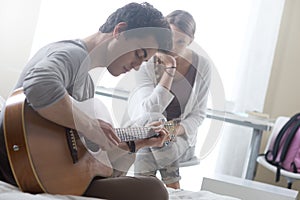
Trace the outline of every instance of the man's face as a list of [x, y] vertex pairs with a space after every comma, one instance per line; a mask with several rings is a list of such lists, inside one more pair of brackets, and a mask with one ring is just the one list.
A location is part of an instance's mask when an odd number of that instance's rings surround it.
[[132, 69], [138, 70], [143, 61], [148, 61], [157, 51], [158, 45], [155, 39], [154, 38], [149, 36], [143, 39], [121, 39], [119, 40], [117, 45], [114, 46], [113, 55], [115, 55], [115, 60], [113, 57], [111, 63], [107, 68], [110, 73], [114, 76], [117, 76], [123, 73], [125, 73], [131, 70]]

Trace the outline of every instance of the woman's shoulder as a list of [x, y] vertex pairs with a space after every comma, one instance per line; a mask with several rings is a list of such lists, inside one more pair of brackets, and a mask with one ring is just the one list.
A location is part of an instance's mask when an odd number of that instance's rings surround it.
[[211, 71], [212, 66], [213, 68], [213, 63], [210, 58], [206, 55], [201, 53], [196, 53], [198, 52], [193, 51], [193, 55], [194, 59], [193, 58], [195, 65], [195, 67], [202, 72], [206, 72], [206, 73]]

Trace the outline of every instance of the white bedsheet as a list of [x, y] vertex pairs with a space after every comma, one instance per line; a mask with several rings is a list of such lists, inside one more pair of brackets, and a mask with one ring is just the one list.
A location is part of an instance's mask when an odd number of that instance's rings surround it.
[[[0, 200], [96, 200], [96, 198], [90, 198], [78, 196], [66, 195], [60, 195], [40, 194], [35, 194], [37, 195], [21, 192], [18, 188], [4, 182], [0, 182]], [[225, 196], [220, 195], [206, 191], [192, 192], [192, 191], [168, 189], [168, 191], [170, 196], [169, 200], [180, 200], [185, 199], [185, 200], [189, 199], [202, 200], [237, 200], [236, 198]]]
[[184, 190], [176, 190], [168, 188], [169, 195], [169, 199], [172, 200], [186, 200], [190, 199], [199, 200], [240, 200], [237, 198], [227, 196], [221, 195], [207, 191], [200, 191], [196, 192]]

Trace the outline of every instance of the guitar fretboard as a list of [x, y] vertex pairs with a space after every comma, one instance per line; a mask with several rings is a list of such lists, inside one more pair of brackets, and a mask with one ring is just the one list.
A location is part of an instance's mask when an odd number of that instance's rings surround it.
[[149, 138], [154, 136], [158, 133], [155, 133], [151, 128], [145, 127], [131, 127], [129, 128], [115, 128], [116, 133], [121, 140], [122, 141], [128, 141], [142, 139]]

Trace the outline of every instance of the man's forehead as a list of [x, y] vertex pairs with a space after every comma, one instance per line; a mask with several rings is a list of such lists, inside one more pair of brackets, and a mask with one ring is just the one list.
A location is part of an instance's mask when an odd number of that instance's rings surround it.
[[154, 50], [156, 52], [159, 46], [157, 42], [154, 38], [154, 37], [149, 36], [151, 37], [146, 37], [142, 38], [132, 37], [120, 39], [118, 41], [119, 44], [115, 52], [117, 54], [121, 55], [128, 52], [145, 49], [146, 50], [148, 55], [154, 54], [153, 53]]
[[153, 36], [145, 36], [147, 37], [139, 38], [134, 38], [131, 40], [132, 44], [133, 45], [138, 48], [149, 49], [158, 49], [158, 45], [159, 46], [157, 41], [155, 40]]

